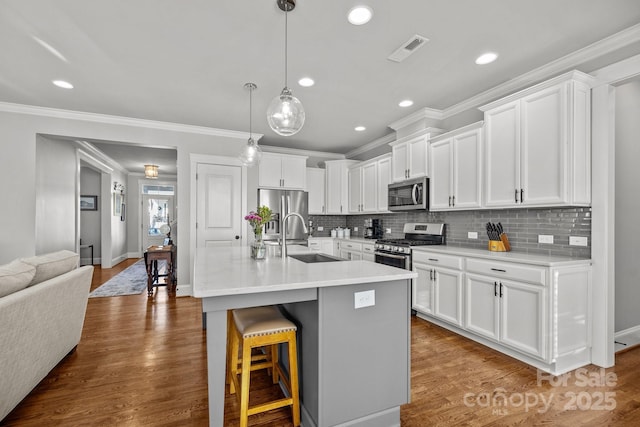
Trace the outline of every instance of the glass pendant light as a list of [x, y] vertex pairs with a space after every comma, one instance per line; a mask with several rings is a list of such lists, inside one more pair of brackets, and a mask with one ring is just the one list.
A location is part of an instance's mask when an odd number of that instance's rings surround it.
[[249, 122], [250, 130], [250, 136], [245, 146], [239, 156], [240, 160], [244, 166], [252, 167], [259, 164], [260, 160], [262, 156], [262, 149], [258, 145], [256, 141], [252, 137], [252, 91], [258, 88], [254, 83], [247, 83], [243, 86], [249, 90], [250, 96]]
[[273, 131], [282, 136], [290, 136], [296, 134], [303, 127], [305, 119], [305, 114], [304, 109], [301, 103], [292, 93], [287, 84], [287, 20], [288, 12], [295, 8], [295, 0], [277, 0], [278, 7], [285, 12], [285, 85], [280, 95], [274, 98], [270, 104], [267, 111], [267, 118], [269, 125]]

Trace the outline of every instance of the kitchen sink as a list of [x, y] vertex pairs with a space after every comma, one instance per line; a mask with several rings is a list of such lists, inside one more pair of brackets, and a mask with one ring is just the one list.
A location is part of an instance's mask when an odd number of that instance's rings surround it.
[[344, 261], [344, 259], [328, 255], [316, 253], [304, 253], [306, 254], [301, 254], [287, 255], [290, 257], [303, 262], [308, 263], [333, 262], [338, 261]]

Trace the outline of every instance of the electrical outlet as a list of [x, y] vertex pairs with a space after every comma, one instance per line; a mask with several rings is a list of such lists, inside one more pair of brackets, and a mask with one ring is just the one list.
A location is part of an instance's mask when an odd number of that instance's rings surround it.
[[478, 233], [476, 232], [468, 232], [468, 239], [478, 239]]
[[375, 304], [375, 290], [367, 290], [369, 291], [358, 292], [354, 293], [354, 308], [357, 309], [376, 305]]
[[390, 228], [386, 228], [385, 231], [386, 234], [391, 234], [391, 230]]
[[317, 229], [317, 231], [323, 231], [324, 229], [324, 227], [322, 226], [318, 226]]
[[552, 235], [538, 235], [538, 243], [551, 244], [555, 243], [554, 242], [554, 236]]
[[588, 244], [588, 238], [585, 236], [570, 236], [569, 239], [569, 245], [578, 246], [585, 246], [585, 248]]
[[358, 232], [359, 227], [358, 229], [358, 227], [354, 227], [353, 231], [356, 232]]

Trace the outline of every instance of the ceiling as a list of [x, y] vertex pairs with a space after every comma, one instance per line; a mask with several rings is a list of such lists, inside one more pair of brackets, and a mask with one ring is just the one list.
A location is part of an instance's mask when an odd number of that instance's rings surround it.
[[[0, 101], [241, 131], [249, 131], [249, 92], [242, 86], [249, 81], [259, 86], [253, 94], [253, 133], [264, 134], [260, 144], [344, 154], [393, 132], [388, 125], [426, 108], [446, 111], [461, 102], [640, 23], [639, 0], [482, 0], [300, 0], [288, 17], [288, 84], [305, 107], [307, 119], [302, 131], [291, 137], [278, 136], [266, 125], [266, 106], [284, 87], [284, 15], [273, 0], [216, 1], [120, 0], [3, 0], [0, 9]], [[623, 45], [612, 44], [562, 63], [566, 70], [576, 68], [586, 72], [640, 52], [640, 40], [636, 36]], [[430, 41], [401, 63], [389, 61], [386, 57], [417, 33]], [[354, 4], [366, 4], [374, 10], [373, 20], [362, 26], [349, 25], [345, 17]], [[475, 57], [489, 50], [500, 54], [496, 62], [482, 66], [474, 64]], [[297, 84], [299, 77], [311, 76], [317, 84], [306, 89]], [[55, 79], [67, 80], [76, 87], [68, 91], [50, 83]], [[413, 106], [401, 109], [397, 102], [412, 98]], [[115, 146], [111, 154], [120, 156], [129, 147]], [[353, 131], [358, 124], [367, 127], [362, 133]]]

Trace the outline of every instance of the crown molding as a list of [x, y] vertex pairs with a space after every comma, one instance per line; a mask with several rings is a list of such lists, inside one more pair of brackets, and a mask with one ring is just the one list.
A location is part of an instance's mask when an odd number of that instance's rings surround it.
[[569, 54], [526, 73], [443, 110], [443, 119], [447, 118], [484, 104], [488, 103], [531, 84], [540, 82], [581, 64], [636, 42], [640, 41], [640, 24], [635, 25]]
[[420, 120], [426, 119], [430, 119], [441, 120], [444, 118], [443, 112], [444, 111], [430, 108], [423, 108], [411, 114], [388, 125], [391, 129], [396, 130], [403, 128], [416, 122]]
[[[56, 118], [100, 123], [107, 124], [129, 126], [186, 133], [242, 139], [248, 139], [250, 135], [248, 132], [237, 131], [183, 124], [117, 116], [68, 110], [58, 109], [20, 104], [0, 102], [0, 111], [5, 112]], [[252, 134], [255, 140], [259, 140], [264, 134]]]
[[311, 157], [319, 157], [328, 159], [339, 160], [345, 159], [345, 155], [343, 154], [327, 152], [316, 151], [299, 149], [283, 147], [264, 145], [260, 145], [264, 152], [283, 154], [297, 155]]
[[[84, 140], [74, 139], [73, 142], [78, 150], [83, 154], [104, 167], [103, 171], [110, 172], [116, 170], [122, 173], [128, 174], [130, 172], [127, 170], [115, 160], [105, 154], [92, 144]], [[111, 168], [111, 171], [107, 170]]]
[[391, 142], [395, 141], [396, 137], [395, 133], [390, 133], [355, 149], [348, 152], [344, 155], [347, 159], [363, 154], [380, 146], [386, 145]]

